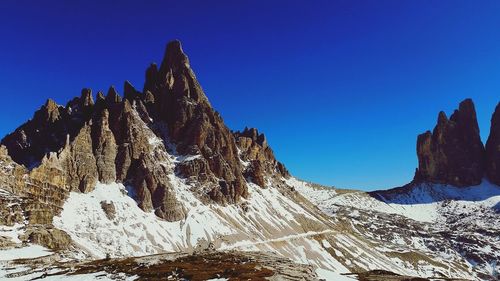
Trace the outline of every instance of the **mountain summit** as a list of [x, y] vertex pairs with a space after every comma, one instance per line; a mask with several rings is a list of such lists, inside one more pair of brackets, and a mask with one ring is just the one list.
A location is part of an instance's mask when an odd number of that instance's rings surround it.
[[445, 113], [441, 111], [438, 116], [437, 124], [432, 132], [428, 131], [418, 136], [417, 145], [418, 167], [415, 174], [414, 182], [440, 183], [463, 187], [479, 185], [484, 178], [495, 184], [500, 185], [500, 174], [498, 168], [500, 164], [500, 130], [500, 110], [498, 105], [491, 119], [491, 127], [489, 137], [485, 147], [481, 141], [474, 103], [470, 98], [460, 102], [459, 108], [448, 119]]
[[419, 164], [414, 181], [404, 187], [372, 192], [338, 189], [305, 182], [291, 176], [285, 166], [276, 159], [265, 135], [254, 127], [232, 132], [211, 105], [196, 77], [179, 40], [168, 43], [160, 66], [154, 63], [147, 68], [142, 92], [125, 80], [122, 97], [112, 85], [105, 96], [101, 90], [94, 96], [91, 89], [83, 88], [80, 95], [61, 105], [50, 99], [35, 112], [33, 118], [2, 139], [0, 149], [0, 278], [18, 277], [22, 280], [39, 279], [54, 275], [92, 280], [104, 277], [108, 280], [219, 280], [223, 278], [251, 280], [353, 280], [349, 277], [358, 276], [360, 280], [451, 280], [498, 280], [500, 249], [498, 244], [500, 191], [499, 161], [500, 151], [500, 104], [491, 119], [491, 132], [485, 148], [480, 140], [474, 105], [471, 99], [463, 101], [449, 119], [444, 112], [439, 113], [436, 128], [419, 136], [417, 142]]
[[[129, 186], [141, 208], [146, 211], [154, 210], [159, 217], [171, 221], [181, 220], [185, 215], [185, 206], [177, 203], [176, 196], [165, 176], [171, 168], [166, 158], [167, 152], [173, 152], [185, 158], [172, 169], [199, 185], [198, 194], [221, 204], [234, 203], [249, 196], [245, 176], [264, 188], [264, 175], [289, 176], [282, 164], [275, 160], [271, 148], [259, 138], [246, 131], [234, 134], [228, 129], [220, 115], [212, 108], [193, 71], [179, 41], [168, 42], [160, 68], [153, 64], [147, 69], [144, 90], [139, 92], [128, 80], [124, 84], [124, 99], [121, 98], [114, 87], [110, 87], [105, 98], [100, 91], [95, 103], [90, 89], [83, 89], [80, 96], [61, 106], [50, 100], [36, 112], [33, 118], [5, 137], [1, 142], [7, 149], [13, 160], [35, 171], [50, 170], [58, 175], [58, 188], [68, 191], [91, 192], [98, 181], [102, 183], [120, 182]], [[240, 162], [240, 157], [251, 162], [245, 166]]]

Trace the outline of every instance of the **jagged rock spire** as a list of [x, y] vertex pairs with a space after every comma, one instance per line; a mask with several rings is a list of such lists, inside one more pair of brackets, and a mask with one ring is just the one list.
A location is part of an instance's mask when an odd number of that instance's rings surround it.
[[158, 68], [156, 64], [157, 63], [153, 63], [147, 68], [145, 76], [145, 82], [144, 86], [143, 91], [144, 92], [148, 91], [153, 92], [157, 90], [158, 82], [159, 84], [158, 77]]
[[99, 102], [104, 101], [105, 99], [105, 97], [102, 91], [98, 91], [96, 100]]
[[260, 134], [256, 128], [246, 128], [241, 132], [235, 132], [233, 133], [240, 151], [240, 156], [244, 161], [248, 161], [250, 164], [245, 167], [244, 176], [263, 188], [266, 186], [266, 176], [275, 177], [289, 177], [289, 173], [283, 164], [277, 161], [271, 148], [268, 146], [266, 138], [264, 134]]
[[182, 43], [178, 40], [173, 40], [167, 44], [163, 60], [160, 68], [160, 72], [164, 73], [168, 71], [168, 69], [172, 69], [176, 71], [180, 68], [189, 67], [189, 60], [182, 48]]
[[486, 145], [486, 173], [490, 181], [500, 186], [500, 103], [498, 103], [494, 112], [491, 119], [491, 124], [490, 133]]
[[[154, 63], [146, 70], [146, 79], [143, 92], [137, 91], [128, 80], [124, 84], [124, 100], [112, 85], [105, 96], [99, 91], [95, 105], [90, 89], [84, 88], [79, 96], [68, 102], [66, 107], [58, 106], [51, 99], [42, 108], [38, 116], [21, 126], [12, 134], [1, 140], [15, 161], [30, 166], [40, 167], [39, 171], [51, 170], [58, 173], [56, 178], [61, 179], [63, 190], [90, 191], [97, 181], [108, 183], [116, 181], [128, 184], [134, 188], [134, 195], [140, 207], [148, 211], [154, 210], [157, 215], [169, 221], [175, 221], [183, 218], [185, 214], [183, 204], [176, 200], [174, 189], [166, 175], [174, 172], [170, 165], [163, 165], [169, 161], [167, 149], [159, 139], [174, 145], [176, 152], [182, 155], [197, 155], [188, 161], [175, 164], [175, 171], [199, 187], [203, 194], [220, 203], [237, 203], [241, 197], [248, 197], [248, 187], [244, 177], [249, 177], [263, 187], [269, 184], [269, 177], [280, 179], [288, 174], [283, 165], [275, 160], [264, 136], [255, 129], [246, 130], [236, 141], [236, 136], [228, 129], [219, 113], [212, 108], [193, 71], [179, 41], [168, 43], [160, 68]], [[248, 169], [242, 166], [238, 149], [241, 143], [241, 157], [252, 162]], [[58, 169], [46, 166], [47, 152], [58, 152], [49, 162]], [[79, 163], [85, 163], [81, 168]]]
[[189, 64], [189, 59], [184, 53], [180, 42], [176, 40], [167, 44], [166, 51], [159, 70], [153, 63], [146, 72], [145, 90], [151, 92], [154, 98], [156, 115], [154, 119], [162, 120], [167, 123], [170, 138], [178, 144], [177, 148], [180, 153], [190, 153], [194, 151], [203, 155], [204, 160], [198, 160], [196, 164], [189, 163], [198, 167], [183, 167], [179, 169], [187, 176], [196, 176], [200, 175], [199, 167], [203, 167], [204, 173], [213, 176], [213, 180], [216, 184], [211, 195], [216, 201], [235, 202], [242, 196], [247, 197], [247, 188], [242, 175], [242, 168], [238, 158], [237, 147], [233, 136], [218, 113], [212, 108], [196, 77]]
[[92, 90], [88, 88], [83, 88], [81, 92], [81, 94], [80, 101], [82, 106], [85, 107], [93, 106], [94, 105], [94, 101], [92, 95]]
[[[46, 102], [35, 115], [35, 118], [39, 118], [48, 122], [53, 123], [58, 120], [59, 120], [61, 114], [59, 109], [59, 105], [53, 100], [49, 98]], [[39, 117], [36, 116], [38, 115]]]
[[118, 93], [117, 92], [114, 86], [110, 86], [110, 88], [109, 88], [105, 99], [107, 104], [113, 104], [120, 103], [122, 100]]
[[124, 82], [124, 98], [129, 100], [131, 101], [140, 97], [141, 95], [141, 93], [135, 89], [135, 88], [128, 80]]
[[419, 161], [419, 166], [415, 176], [415, 180], [439, 183], [444, 183], [459, 186], [468, 186], [480, 184], [484, 174], [484, 164], [485, 154], [483, 145], [480, 138], [478, 125], [474, 105], [471, 99], [466, 99], [460, 103], [458, 111], [456, 109], [448, 120], [444, 112], [439, 112], [437, 124], [432, 133], [429, 131], [418, 136], [417, 143], [417, 153]]

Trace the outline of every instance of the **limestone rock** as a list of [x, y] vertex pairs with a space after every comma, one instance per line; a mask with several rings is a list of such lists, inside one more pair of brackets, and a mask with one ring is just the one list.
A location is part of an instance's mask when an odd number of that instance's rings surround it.
[[483, 145], [480, 138], [479, 131], [474, 105], [471, 99], [467, 99], [460, 103], [459, 109], [454, 111], [449, 120], [444, 112], [440, 112], [438, 118], [438, 122], [432, 133], [429, 131], [418, 136], [417, 145], [417, 153], [419, 161], [419, 166], [416, 172], [415, 181], [424, 181], [436, 183], [443, 183], [458, 186], [470, 186], [479, 184], [483, 178], [484, 172], [485, 154]]
[[265, 180], [265, 176], [274, 177], [289, 177], [289, 173], [283, 164], [277, 161], [272, 150], [268, 144], [264, 134], [259, 134], [258, 130], [254, 128], [246, 128], [241, 132], [235, 132], [234, 136], [240, 151], [240, 156], [243, 161], [249, 162], [245, 170], [245, 176], [261, 187], [265, 187], [266, 183]]
[[99, 176], [99, 181], [103, 183], [111, 183], [116, 181], [116, 171], [115, 160], [117, 152], [117, 146], [112, 132], [109, 127], [109, 113], [107, 109], [103, 109], [101, 116], [97, 123], [93, 128], [92, 136], [93, 152], [95, 156], [97, 168]]
[[139, 91], [137, 91], [134, 87], [129, 81], [125, 81], [124, 84], [124, 97], [130, 101], [140, 98], [141, 94]]
[[[201, 152], [201, 156], [205, 158], [208, 164], [210, 172], [214, 177], [219, 179], [219, 189], [224, 196], [212, 199], [221, 202], [237, 202], [239, 198], [248, 196], [247, 187], [242, 175], [242, 168], [238, 157], [236, 144], [234, 138], [218, 113], [214, 111], [191, 69], [188, 58], [183, 51], [179, 41], [172, 41], [167, 46], [164, 58], [159, 70], [153, 65], [147, 70], [146, 75], [145, 89], [153, 94], [159, 119], [166, 121], [169, 132], [169, 136], [177, 145], [178, 153], [187, 154], [194, 146]], [[187, 177], [197, 176], [195, 174], [183, 174]], [[189, 169], [181, 169], [185, 171], [192, 171]]]
[[105, 201], [100, 201], [101, 207], [109, 220], [113, 220], [115, 218], [116, 214], [116, 210], [114, 205], [112, 201], [109, 202]]
[[493, 183], [500, 185], [500, 103], [498, 103], [496, 107], [495, 111], [491, 119], [491, 125], [490, 134], [487, 141], [486, 146], [486, 173], [489, 180]]
[[97, 182], [98, 175], [97, 170], [96, 160], [93, 153], [92, 147], [91, 128], [87, 123], [81, 130], [80, 132], [69, 146], [65, 149], [66, 157], [66, 162], [65, 167], [67, 171], [68, 181], [68, 185], [74, 190], [78, 190], [85, 193], [93, 190]]
[[160, 217], [168, 221], [176, 221], [184, 219], [186, 213], [183, 206], [177, 200], [171, 186], [158, 186], [153, 194], [154, 202], [153, 200], [154, 205], [159, 207], [155, 207], [155, 214]]
[[[95, 104], [90, 89], [84, 88], [79, 96], [72, 99], [63, 107], [50, 100], [36, 112], [33, 118], [2, 140], [6, 148], [3, 157], [12, 156], [15, 169], [0, 179], [8, 184], [18, 194], [27, 195], [37, 200], [26, 204], [26, 215], [32, 223], [47, 224], [59, 211], [70, 191], [91, 192], [98, 181], [105, 183], [120, 182], [127, 186], [140, 207], [146, 211], [154, 211], [161, 218], [171, 221], [183, 219], [186, 214], [185, 207], [177, 199], [168, 175], [177, 173], [195, 187], [195, 193], [204, 200], [210, 199], [223, 204], [237, 203], [241, 197], [249, 196], [245, 177], [264, 187], [269, 178], [276, 179], [288, 176], [286, 168], [276, 160], [264, 136], [253, 129], [235, 135], [228, 129], [219, 113], [212, 108], [193, 71], [179, 41], [168, 43], [161, 65], [152, 64], [147, 70], [143, 93], [138, 91], [127, 80], [124, 85], [124, 100], [120, 97], [114, 87], [110, 87], [106, 96], [99, 92]], [[169, 154], [176, 153], [176, 157], [184, 160], [173, 164]], [[244, 168], [239, 157], [249, 164]]]
[[44, 246], [52, 250], [63, 250], [68, 248], [71, 244], [71, 237], [65, 232], [61, 230], [57, 229], [53, 227], [44, 227], [36, 226], [34, 227], [30, 227], [26, 230], [25, 234], [20, 237], [21, 240]]
[[59, 106], [56, 104], [54, 100], [50, 99], [48, 99], [45, 104], [42, 108], [43, 109], [37, 112], [41, 116], [37, 117], [48, 122], [53, 123], [60, 119], [61, 115]]
[[64, 146], [66, 138], [60, 136], [67, 133], [64, 119], [65, 115], [64, 108], [56, 104], [53, 100], [49, 99], [34, 115], [32, 119], [23, 124], [12, 133], [6, 136], [1, 142], [8, 150], [13, 160], [27, 167], [32, 167], [37, 166], [45, 155], [47, 151], [57, 151]]
[[120, 103], [122, 100], [121, 98], [114, 87], [112, 86], [111, 86], [108, 91], [105, 100], [109, 107], [110, 106], [114, 104]]
[[88, 88], [84, 88], [81, 92], [81, 99], [80, 97], [82, 107], [91, 107], [95, 104], [94, 103], [92, 95], [92, 90]]

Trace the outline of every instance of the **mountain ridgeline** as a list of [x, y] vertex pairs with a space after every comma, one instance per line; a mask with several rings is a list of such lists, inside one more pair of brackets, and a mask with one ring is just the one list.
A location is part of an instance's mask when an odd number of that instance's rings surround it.
[[493, 183], [500, 185], [500, 102], [497, 106], [491, 120], [490, 134], [485, 147], [480, 139], [479, 128], [477, 121], [475, 108], [471, 99], [466, 99], [460, 103], [459, 108], [448, 118], [445, 113], [441, 111], [438, 116], [437, 124], [432, 132], [428, 131], [418, 136], [417, 143], [417, 151], [419, 166], [416, 171], [414, 181], [448, 184], [460, 187], [479, 185], [485, 176]]
[[[98, 181], [104, 183], [121, 182], [130, 187], [130, 193], [144, 211], [154, 210], [159, 217], [171, 221], [177, 221], [185, 217], [185, 206], [179, 204], [166, 176], [174, 172], [199, 184], [199, 195], [220, 204], [232, 204], [248, 196], [247, 178], [264, 188], [264, 176], [289, 177], [285, 166], [276, 160], [264, 136], [255, 129], [246, 129], [242, 132], [233, 132], [228, 129], [220, 115], [213, 109], [198, 82], [179, 41], [168, 43], [160, 67], [153, 63], [147, 70], [143, 92], [135, 89], [129, 82], [125, 82], [123, 100], [113, 86], [109, 89], [106, 96], [99, 91], [95, 102], [90, 89], [83, 89], [80, 96], [73, 99], [64, 106], [60, 106], [50, 99], [35, 113], [33, 118], [5, 137], [0, 143], [7, 148], [9, 156], [17, 163], [27, 167], [26, 173], [41, 175], [40, 183], [61, 189], [63, 193], [70, 191], [91, 192]], [[172, 166], [167, 158], [167, 151], [180, 156], [181, 161]], [[22, 190], [29, 192], [29, 187], [17, 186]], [[18, 185], [23, 185], [20, 179]]]
[[[237, 203], [249, 196], [248, 182], [252, 182], [263, 188], [272, 184], [279, 186], [282, 179], [290, 176], [284, 165], [277, 161], [264, 135], [253, 128], [246, 128], [241, 132], [233, 132], [225, 124], [219, 113], [213, 109], [207, 97], [199, 84], [179, 41], [168, 42], [160, 67], [153, 63], [146, 70], [143, 91], [138, 90], [126, 80], [122, 99], [114, 87], [110, 87], [107, 94], [98, 91], [95, 102], [90, 89], [84, 88], [79, 95], [63, 106], [50, 99], [37, 111], [32, 118], [1, 140], [0, 160], [7, 162], [12, 161], [15, 168], [3, 177], [15, 192], [33, 195], [51, 207], [40, 210], [41, 218], [34, 221], [50, 221], [70, 191], [91, 192], [98, 183], [123, 183], [142, 210], [155, 212], [157, 216], [169, 221], [178, 221], [186, 217], [186, 208], [177, 199], [168, 175], [178, 175], [197, 186], [195, 193], [204, 200], [224, 205]], [[417, 149], [419, 164], [413, 182], [443, 183], [461, 187], [478, 185], [485, 176], [493, 183], [500, 185], [500, 104], [491, 119], [491, 132], [485, 148], [481, 141], [473, 102], [467, 98], [448, 119], [444, 112], [439, 112], [438, 123], [434, 129], [418, 136]], [[177, 155], [177, 160], [169, 159], [170, 155]]]
[[[380, 191], [366, 192], [333, 188], [305, 182], [291, 176], [283, 164], [277, 161], [266, 137], [253, 127], [232, 132], [213, 108], [197, 80], [179, 41], [168, 42], [161, 65], [152, 64], [146, 69], [144, 86], [141, 91], [125, 81], [122, 96], [112, 85], [106, 93], [98, 92], [95, 96], [87, 87], [63, 106], [50, 99], [25, 123], [0, 141], [0, 252], [29, 251], [40, 245], [50, 250], [53, 254], [22, 267], [26, 272], [12, 272], [13, 264], [0, 262], [0, 275], [39, 279], [59, 268], [59, 275], [85, 271], [81, 265], [90, 265], [100, 277], [104, 271], [121, 280], [115, 265], [132, 277], [156, 276], [163, 281], [170, 274], [180, 280], [203, 267], [204, 279], [231, 278], [249, 270], [260, 281], [263, 273], [277, 280], [318, 280], [320, 275], [327, 280], [347, 280], [343, 274], [351, 272], [361, 277], [371, 273], [381, 275], [377, 280], [414, 280], [411, 276], [452, 280], [498, 280], [500, 250], [498, 245], [500, 185], [500, 103], [493, 114], [489, 137], [485, 145], [481, 142], [474, 104], [470, 99], [464, 100], [450, 117], [440, 111], [435, 129], [418, 136], [417, 143], [418, 166], [413, 181], [403, 187]], [[136, 267], [127, 258], [142, 256]], [[201, 261], [205, 265], [199, 268], [192, 261]], [[254, 264], [257, 252], [260, 260], [260, 264]]]

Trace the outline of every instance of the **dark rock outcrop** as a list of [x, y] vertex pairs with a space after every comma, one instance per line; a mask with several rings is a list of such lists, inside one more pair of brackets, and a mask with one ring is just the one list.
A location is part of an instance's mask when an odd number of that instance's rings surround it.
[[486, 173], [489, 180], [493, 183], [500, 185], [500, 103], [498, 103], [496, 107], [495, 111], [491, 119], [491, 124], [490, 133], [488, 139], [486, 143]]
[[457, 186], [470, 186], [479, 184], [484, 176], [485, 158], [485, 150], [480, 138], [475, 109], [472, 100], [466, 99], [460, 103], [458, 110], [455, 110], [449, 120], [444, 112], [439, 113], [437, 124], [432, 133], [429, 131], [418, 136], [417, 145], [417, 153], [419, 162], [419, 166], [416, 172], [415, 181], [420, 181], [449, 184]]

